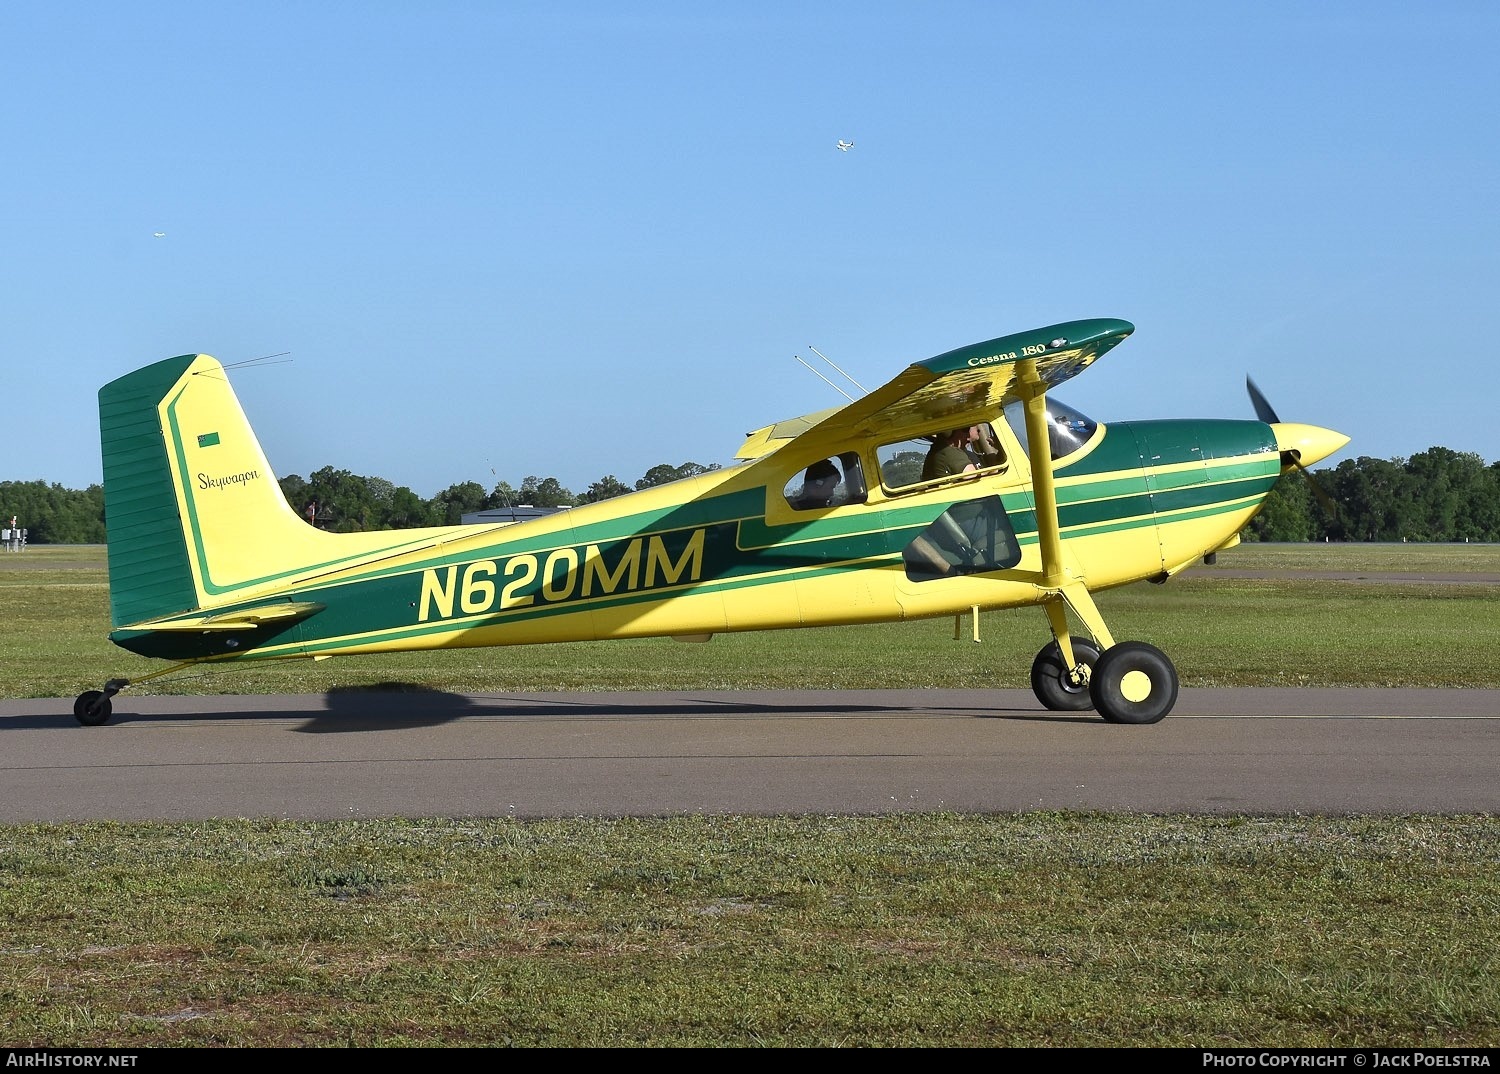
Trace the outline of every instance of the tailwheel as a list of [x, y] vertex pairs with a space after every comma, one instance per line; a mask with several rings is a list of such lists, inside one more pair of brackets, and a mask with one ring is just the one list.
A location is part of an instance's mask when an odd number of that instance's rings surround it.
[[1106, 722], [1124, 724], [1149, 724], [1157, 722], [1167, 715], [1175, 704], [1178, 692], [1178, 676], [1172, 663], [1160, 650], [1144, 642], [1121, 642], [1105, 650], [1092, 669], [1089, 688], [1094, 707]]
[[1070, 675], [1057, 641], [1051, 642], [1037, 654], [1031, 669], [1031, 685], [1036, 698], [1048, 709], [1054, 711], [1080, 711], [1090, 709], [1094, 704], [1090, 691], [1090, 682], [1094, 668], [1100, 657], [1100, 649], [1088, 639], [1074, 637], [1071, 641], [1075, 660], [1078, 665], [1077, 673]]
[[74, 714], [79, 723], [86, 726], [103, 725], [112, 715], [112, 703], [108, 693], [98, 690], [90, 690], [79, 695], [74, 704]]

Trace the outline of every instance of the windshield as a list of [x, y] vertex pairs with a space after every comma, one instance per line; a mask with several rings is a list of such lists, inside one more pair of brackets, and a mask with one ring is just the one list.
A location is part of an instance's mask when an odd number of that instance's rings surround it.
[[[1046, 399], [1050, 456], [1054, 460], [1073, 453], [1086, 444], [1093, 435], [1097, 425], [1095, 421], [1049, 394]], [[1006, 405], [1004, 412], [1007, 422], [1023, 446], [1029, 447], [1025, 424], [1023, 403], [1016, 401]]]

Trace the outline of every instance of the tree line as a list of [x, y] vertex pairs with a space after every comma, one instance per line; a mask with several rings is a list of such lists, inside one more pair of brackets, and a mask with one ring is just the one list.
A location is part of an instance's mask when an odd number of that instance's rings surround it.
[[1385, 460], [1362, 456], [1310, 474], [1335, 508], [1331, 512], [1322, 504], [1312, 484], [1293, 473], [1283, 476], [1244, 535], [1244, 539], [1280, 542], [1325, 541], [1380, 542], [1500, 542], [1500, 461], [1487, 465], [1479, 455], [1434, 446], [1407, 459]]
[[295, 474], [279, 480], [288, 503], [309, 517], [315, 504], [317, 526], [339, 532], [458, 525], [465, 514], [524, 505], [541, 508], [571, 507], [595, 502], [718, 469], [719, 465], [687, 462], [675, 467], [663, 463], [650, 469], [630, 487], [611, 474], [593, 482], [585, 492], [574, 494], [553, 477], [527, 476], [518, 488], [502, 480], [487, 492], [481, 484], [471, 481], [452, 485], [427, 500], [384, 479], [363, 477], [327, 466], [305, 479]]
[[[1406, 459], [1356, 458], [1310, 474], [1336, 508], [1327, 512], [1310, 483], [1291, 473], [1278, 482], [1259, 515], [1246, 528], [1244, 540], [1281, 542], [1340, 541], [1371, 542], [1500, 542], [1500, 462], [1486, 464], [1479, 455], [1435, 447]], [[489, 490], [473, 480], [454, 484], [428, 499], [382, 478], [361, 476], [326, 466], [305, 479], [295, 474], [279, 480], [289, 505], [304, 515], [316, 503], [316, 524], [333, 531], [383, 530], [459, 524], [465, 514], [520, 505], [551, 508], [583, 505], [718, 469], [718, 465], [689, 462], [676, 466], [658, 464], [630, 486], [611, 475], [594, 482], [583, 493], [574, 494], [554, 478], [526, 477], [517, 488], [502, 480]], [[0, 520], [7, 528], [13, 515], [32, 544], [102, 544], [106, 538], [103, 486], [71, 490], [41, 481], [0, 481]]]
[[[517, 505], [551, 508], [583, 505], [718, 469], [719, 465], [688, 462], [678, 465], [660, 464], [650, 469], [631, 486], [610, 475], [593, 482], [585, 492], [574, 494], [554, 478], [526, 477], [517, 488], [502, 479], [489, 491], [473, 480], [452, 485], [428, 499], [380, 477], [364, 477], [328, 465], [305, 478], [294, 474], [278, 480], [289, 505], [307, 518], [315, 505], [317, 526], [336, 532], [400, 529], [460, 524], [465, 514]], [[13, 515], [26, 531], [28, 544], [103, 544], [106, 539], [103, 485], [94, 484], [82, 491], [39, 481], [0, 481], [0, 513], [7, 528]]]

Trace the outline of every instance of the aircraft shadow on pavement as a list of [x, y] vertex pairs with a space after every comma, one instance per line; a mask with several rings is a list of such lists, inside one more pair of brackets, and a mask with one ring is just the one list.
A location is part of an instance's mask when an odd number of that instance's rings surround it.
[[305, 733], [344, 733], [430, 727], [463, 719], [508, 720], [521, 721], [658, 717], [724, 717], [777, 715], [910, 714], [906, 706], [881, 706], [832, 699], [809, 704], [804, 696], [795, 704], [779, 704], [760, 698], [740, 702], [711, 696], [698, 700], [663, 700], [657, 695], [643, 694], [639, 702], [623, 701], [616, 695], [599, 702], [576, 698], [551, 698], [456, 694], [406, 683], [387, 683], [376, 686], [337, 688], [328, 692], [326, 712], [314, 715], [301, 730]]
[[404, 682], [388, 682], [367, 686], [331, 688], [326, 694], [326, 708], [324, 712], [311, 715], [307, 723], [298, 730], [304, 733], [339, 733], [392, 730], [439, 726], [474, 714], [474, 706], [468, 696]]
[[[466, 718], [536, 720], [665, 717], [732, 717], [862, 715], [877, 716], [914, 716], [911, 706], [873, 704], [868, 700], [841, 700], [836, 692], [829, 692], [827, 701], [809, 701], [804, 693], [796, 703], [777, 703], [760, 696], [742, 701], [727, 699], [722, 693], [695, 699], [662, 700], [657, 694], [643, 694], [638, 703], [612, 695], [609, 700], [596, 702], [575, 697], [539, 697], [454, 694], [406, 683], [388, 683], [375, 686], [340, 688], [328, 692], [328, 710], [301, 730], [312, 733], [364, 731], [431, 726]], [[1078, 714], [1046, 713], [1031, 709], [954, 709], [934, 707], [923, 712], [984, 718], [1078, 721]]]
[[[700, 718], [799, 716], [940, 717], [1093, 724], [1093, 713], [1057, 713], [1026, 707], [998, 705], [992, 707], [880, 704], [867, 696], [856, 700], [828, 690], [819, 696], [798, 692], [796, 701], [777, 702], [758, 692], [736, 701], [732, 693], [708, 691], [701, 697], [663, 699], [659, 694], [643, 693], [638, 702], [613, 694], [606, 700], [590, 701], [586, 695], [522, 696], [453, 693], [403, 681], [334, 688], [325, 693], [326, 707], [321, 711], [277, 705], [275, 696], [266, 696], [265, 707], [227, 711], [141, 712], [139, 699], [123, 697], [110, 721], [110, 725], [165, 723], [196, 719], [229, 722], [264, 720], [303, 721], [299, 733], [358, 733], [434, 727], [466, 719], [532, 721], [547, 720], [667, 717]], [[56, 726], [58, 715], [7, 717], [5, 726], [18, 729]], [[253, 706], [253, 697], [240, 698]]]
[[[883, 705], [867, 696], [855, 700], [830, 689], [818, 697], [799, 692], [795, 703], [770, 701], [762, 694], [740, 700], [720, 691], [705, 691], [702, 697], [662, 697], [656, 693], [642, 693], [638, 702], [613, 694], [596, 702], [581, 694], [526, 696], [451, 693], [411, 682], [381, 682], [377, 684], [333, 688], [325, 694], [322, 708], [312, 695], [306, 708], [256, 708], [254, 695], [242, 694], [243, 709], [205, 708], [199, 711], [141, 712], [137, 697], [121, 697], [109, 724], [172, 723], [183, 720], [239, 721], [260, 720], [307, 720], [297, 730], [303, 733], [353, 733], [441, 726], [461, 720], [596, 720], [665, 717], [701, 718], [854, 715], [878, 718], [922, 716], [984, 720], [1057, 721], [1061, 723], [1095, 723], [1095, 712], [1051, 712], [1029, 706], [909, 705]], [[61, 717], [38, 714], [7, 717], [4, 725], [17, 730], [56, 726]]]

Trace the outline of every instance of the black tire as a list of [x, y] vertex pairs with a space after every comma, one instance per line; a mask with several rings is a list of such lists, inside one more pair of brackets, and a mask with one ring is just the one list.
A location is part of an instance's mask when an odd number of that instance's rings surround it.
[[[1031, 683], [1034, 694], [1044, 707], [1053, 711], [1083, 711], [1094, 707], [1088, 683], [1075, 683], [1070, 680], [1058, 643], [1053, 640], [1037, 654], [1031, 669]], [[1089, 668], [1091, 678], [1093, 669], [1100, 657], [1100, 650], [1094, 642], [1088, 639], [1071, 637], [1075, 660]]]
[[85, 726], [103, 725], [112, 715], [112, 701], [103, 691], [91, 690], [79, 695], [74, 704], [74, 714], [79, 723]]
[[1120, 724], [1150, 724], [1158, 722], [1170, 712], [1178, 696], [1178, 676], [1170, 660], [1158, 649], [1144, 642], [1122, 642], [1106, 650], [1093, 668], [1089, 687], [1094, 707], [1105, 721]]

